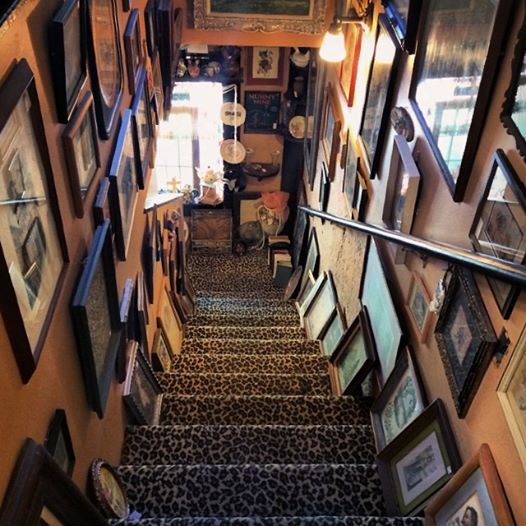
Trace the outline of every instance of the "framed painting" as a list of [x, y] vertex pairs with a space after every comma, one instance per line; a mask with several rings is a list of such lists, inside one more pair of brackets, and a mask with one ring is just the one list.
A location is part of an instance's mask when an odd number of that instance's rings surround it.
[[367, 92], [358, 140], [362, 153], [362, 158], [369, 177], [373, 180], [376, 176], [383, 148], [383, 140], [388, 127], [391, 101], [394, 90], [401, 53], [401, 49], [385, 14], [380, 14], [374, 54], [367, 86]]
[[58, 121], [65, 124], [67, 123], [75, 106], [87, 76], [86, 65], [86, 39], [85, 12], [80, 0], [67, 0], [57, 12], [49, 24], [48, 35], [51, 69], [53, 77], [53, 84]]
[[409, 349], [406, 347], [400, 354], [394, 369], [389, 377], [382, 390], [371, 407], [371, 418], [377, 451], [381, 450], [394, 439], [414, 420], [422, 413], [427, 405], [427, 401], [416, 364]]
[[317, 34], [322, 32], [325, 18], [326, 0], [272, 0], [260, 3], [243, 1], [217, 0], [194, 0], [193, 5], [194, 29], [224, 31], [246, 31], [272, 33], [278, 31], [307, 34]]
[[362, 383], [373, 368], [376, 361], [376, 351], [366, 310], [364, 307], [348, 328], [329, 360], [329, 372], [333, 393], [337, 396], [350, 395], [360, 390]]
[[[111, 220], [110, 208], [108, 194], [109, 196], [110, 180], [105, 176], [101, 181], [98, 189], [95, 198], [93, 206], [93, 213], [95, 226], [98, 226], [103, 223], [105, 219]], [[112, 237], [113, 239], [113, 232]]]
[[[327, 212], [329, 199], [330, 189], [330, 180], [327, 165], [323, 160], [321, 164], [319, 187], [319, 207], [320, 211]], [[322, 226], [325, 221], [322, 217], [321, 220]]]
[[385, 13], [401, 46], [406, 53], [413, 54], [415, 50], [417, 33], [419, 20], [422, 4], [422, 0], [381, 0], [384, 7]]
[[284, 48], [263, 46], [256, 46], [245, 48], [247, 55], [247, 66], [246, 85], [274, 85], [281, 86], [283, 82], [284, 52]]
[[340, 86], [347, 102], [347, 107], [352, 107], [354, 102], [355, 87], [358, 74], [358, 67], [361, 51], [362, 37], [363, 31], [359, 24], [345, 24], [344, 27], [345, 46], [347, 53], [340, 66], [339, 75]]
[[132, 110], [126, 109], [123, 114], [114, 150], [108, 175], [110, 182], [110, 205], [112, 220], [112, 226], [114, 230], [117, 253], [120, 260], [126, 260], [131, 235], [138, 193], [138, 183], [137, 166], [134, 148], [131, 122]]
[[340, 134], [342, 129], [343, 117], [341, 113], [340, 106], [333, 83], [328, 83], [326, 91], [326, 95], [324, 105], [325, 111], [323, 116], [321, 134], [321, 145], [325, 159], [327, 163], [329, 181], [334, 181], [336, 171], [336, 163], [338, 155], [340, 151], [341, 141]]
[[144, 62], [142, 43], [139, 20], [139, 9], [132, 9], [130, 13], [124, 34], [124, 44], [126, 64], [128, 84], [129, 91], [131, 95], [135, 95], [140, 81], [141, 68]]
[[80, 218], [84, 217], [84, 204], [87, 194], [101, 164], [92, 93], [86, 92], [63, 132], [62, 138], [69, 176], [75, 212], [76, 216]]
[[304, 315], [304, 326], [306, 333], [308, 339], [319, 339], [323, 329], [328, 322], [335, 307], [338, 301], [337, 293], [332, 276], [332, 272], [324, 273], [324, 277], [321, 285], [317, 291]]
[[37, 444], [33, 439], [27, 438], [21, 451], [10, 479], [0, 512], [0, 526], [23, 526], [29, 524], [54, 525], [99, 526], [105, 526], [107, 521], [41, 444]]
[[68, 425], [65, 411], [62, 409], [57, 409], [51, 421], [44, 443], [45, 448], [57, 464], [68, 476], [72, 476], [75, 460], [74, 450]]
[[184, 326], [178, 314], [170, 292], [168, 288], [164, 287], [159, 301], [157, 323], [158, 327], [162, 328], [167, 336], [167, 340], [172, 350], [173, 354], [180, 352], [184, 333]]
[[406, 310], [415, 329], [420, 343], [426, 343], [434, 316], [429, 307], [432, 299], [422, 278], [418, 272], [413, 271], [408, 295], [405, 304]]
[[493, 355], [497, 342], [497, 337], [473, 277], [469, 270], [458, 267], [454, 271], [446, 292], [446, 296], [439, 315], [435, 330], [435, 335], [451, 392], [459, 418], [464, 418]]
[[347, 324], [344, 312], [339, 303], [337, 303], [333, 311], [320, 336], [322, 354], [328, 357], [332, 356], [342, 337], [347, 329]]
[[513, 2], [509, 0], [482, 0], [478, 2], [462, 3], [455, 7], [449, 0], [435, 0], [424, 4], [418, 49], [414, 65], [409, 97], [454, 201], [462, 201], [478, 147], [487, 109], [492, 95], [502, 49], [508, 35], [507, 24], [502, 22], [509, 20]]
[[425, 523], [429, 526], [444, 524], [451, 525], [485, 525], [514, 526], [516, 523], [511, 512], [503, 486], [500, 480], [496, 465], [488, 445], [483, 443], [476, 455], [463, 465], [446, 485], [435, 497], [425, 510]]
[[302, 277], [301, 286], [302, 290], [308, 279], [309, 275], [309, 271], [312, 272], [314, 278], [316, 278], [318, 274], [320, 263], [320, 257], [319, 246], [316, 231], [317, 230], [313, 227], [309, 235], [307, 247], [307, 254], [304, 267], [304, 273]]
[[68, 257], [51, 166], [33, 73], [25, 59], [15, 64], [0, 87], [0, 221], [4, 227], [0, 231], [0, 278], [2, 282], [2, 293], [0, 297], [0, 309], [18, 368], [23, 382], [27, 383], [36, 368], [64, 280]]
[[156, 6], [156, 0], [148, 0], [144, 9], [144, 14], [146, 33], [146, 41], [148, 54], [152, 60], [152, 70], [153, 68], [153, 59], [157, 52], [157, 29]]
[[526, 370], [526, 329], [523, 329], [522, 333], [516, 345], [512, 355], [497, 388], [497, 394], [514, 441], [525, 472], [526, 472], [526, 413], [525, 409], [526, 395], [526, 385], [524, 381]]
[[[526, 189], [518, 175], [502, 150], [498, 149], [495, 154], [493, 164], [485, 190], [477, 209], [470, 232], [471, 241], [476, 251], [506, 261], [518, 264], [524, 264], [526, 260]], [[520, 288], [495, 279], [488, 277], [488, 281], [500, 311], [504, 319], [508, 319], [520, 294]]]
[[171, 350], [167, 337], [162, 328], [158, 328], [155, 332], [154, 337], [151, 356], [152, 356], [152, 367], [158, 372], [169, 372], [171, 371], [174, 354]]
[[94, 96], [99, 135], [103, 139], [109, 139], [118, 114], [123, 92], [123, 73], [119, 31], [115, 0], [87, 0], [88, 52], [88, 61], [90, 69], [90, 78]]
[[245, 101], [246, 117], [244, 125], [244, 133], [277, 133], [277, 129], [279, 121], [279, 117], [281, 96], [281, 92], [257, 91], [245, 91]]

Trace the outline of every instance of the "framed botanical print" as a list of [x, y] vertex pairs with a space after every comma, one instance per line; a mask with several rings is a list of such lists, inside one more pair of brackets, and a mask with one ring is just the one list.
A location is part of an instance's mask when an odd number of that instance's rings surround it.
[[[520, 264], [524, 264], [526, 257], [526, 189], [503, 151], [499, 148], [495, 154], [494, 161], [484, 193], [478, 206], [470, 232], [470, 237], [476, 251], [509, 262]], [[520, 288], [498, 280], [488, 277], [488, 281], [500, 311], [505, 320], [509, 318], [520, 293]]]
[[343, 116], [342, 116], [334, 85], [330, 82], [327, 86], [326, 96], [324, 105], [325, 109], [323, 116], [321, 134], [321, 145], [327, 165], [328, 171], [328, 176], [330, 181], [334, 180], [336, 173], [336, 163], [338, 155], [340, 152], [341, 140], [340, 136], [343, 124]]
[[170, 347], [168, 339], [162, 328], [158, 328], [155, 333], [153, 343], [151, 357], [152, 355], [152, 365], [157, 372], [170, 372], [174, 355]]
[[59, 465], [68, 476], [72, 475], [75, 462], [75, 457], [74, 450], [68, 425], [65, 411], [62, 409], [57, 409], [53, 417], [48, 430], [44, 445], [49, 454], [53, 457], [54, 461]]
[[0, 231], [0, 278], [2, 282], [2, 293], [0, 297], [0, 306], [5, 326], [23, 382], [27, 383], [36, 368], [63, 283], [68, 258], [53, 176], [33, 73], [25, 59], [15, 64], [0, 87], [0, 196], [0, 220], [3, 227]]
[[382, 0], [386, 15], [400, 44], [405, 52], [409, 54], [413, 54], [415, 50], [417, 33], [420, 14], [422, 6], [421, 0]]
[[130, 95], [135, 95], [140, 79], [141, 67], [144, 62], [142, 43], [139, 20], [139, 9], [132, 9], [130, 13], [124, 34], [124, 43], [128, 84]]
[[304, 326], [306, 333], [308, 339], [319, 339], [321, 333], [323, 329], [328, 322], [338, 301], [337, 293], [332, 276], [332, 273], [328, 272], [324, 276], [322, 284], [310, 303], [308, 308], [305, 313], [304, 318]]
[[344, 312], [339, 303], [337, 303], [333, 311], [320, 336], [322, 354], [329, 357], [333, 354], [336, 348], [344, 334], [347, 328], [347, 324]]
[[415, 271], [413, 271], [411, 283], [405, 305], [411, 321], [417, 333], [419, 342], [426, 343], [429, 332], [434, 316], [429, 307], [431, 301], [431, 297], [421, 276]]
[[247, 53], [247, 72], [246, 81], [247, 85], [281, 85], [283, 81], [284, 48], [263, 46], [257, 46], [253, 47], [245, 48]]

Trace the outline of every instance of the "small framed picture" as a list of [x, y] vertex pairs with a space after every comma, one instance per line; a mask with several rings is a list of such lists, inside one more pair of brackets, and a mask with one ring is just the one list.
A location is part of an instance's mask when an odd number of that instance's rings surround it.
[[159, 301], [158, 312], [157, 325], [162, 328], [167, 336], [168, 341], [173, 353], [174, 354], [180, 351], [184, 334], [184, 326], [178, 315], [170, 292], [167, 287], [164, 287]]
[[129, 91], [131, 95], [135, 95], [139, 82], [141, 67], [144, 61], [142, 50], [142, 42], [140, 30], [140, 24], [138, 23], [139, 9], [132, 9], [130, 13], [124, 34], [124, 43], [126, 63], [128, 83]]
[[386, 15], [401, 46], [409, 54], [413, 54], [415, 50], [417, 32], [420, 14], [422, 7], [422, 2], [419, 0], [382, 0]]
[[412, 274], [412, 278], [407, 299], [405, 305], [411, 321], [417, 333], [418, 337], [420, 343], [426, 343], [434, 317], [433, 313], [429, 309], [429, 305], [431, 301], [431, 297], [419, 273], [415, 271]]
[[323, 115], [321, 131], [321, 147], [327, 164], [328, 172], [328, 177], [330, 181], [334, 180], [336, 173], [336, 164], [342, 141], [340, 136], [343, 123], [343, 118], [334, 85], [329, 83], [326, 89], [326, 96], [324, 104], [325, 111]]
[[247, 72], [246, 81], [247, 85], [276, 85], [280, 86], [283, 82], [284, 47], [255, 46], [251, 48], [245, 48], [247, 51]]
[[150, 304], [154, 304], [155, 278], [156, 262], [157, 222], [157, 205], [154, 205], [151, 215], [146, 213], [145, 227], [144, 228], [142, 252], [142, 266], [144, 270], [144, 279], [146, 287], [148, 299]]
[[347, 137], [347, 145], [346, 160], [344, 169], [343, 186], [343, 190], [349, 213], [353, 218], [353, 211], [355, 207], [356, 193], [356, 187], [358, 183], [358, 170], [359, 158], [356, 152], [354, 139], [350, 130], [349, 129]]
[[57, 463], [68, 476], [72, 476], [75, 460], [74, 450], [64, 409], [57, 409], [50, 424], [44, 444], [46, 449]]
[[126, 352], [129, 330], [130, 330], [129, 324], [135, 319], [132, 313], [134, 308], [133, 303], [134, 287], [133, 280], [128, 278], [125, 282], [119, 305], [119, 315], [122, 329], [121, 331], [122, 335], [116, 362], [116, 376], [119, 383], [124, 383], [126, 376], [127, 359]]
[[344, 24], [345, 47], [348, 53], [341, 64], [339, 74], [340, 85], [347, 102], [347, 106], [352, 107], [354, 102], [354, 97], [356, 82], [358, 74], [358, 66], [361, 50], [363, 30], [359, 25], [355, 24]]
[[135, 329], [133, 332], [133, 339], [138, 342], [141, 348], [145, 350], [145, 355], [149, 358], [149, 345], [147, 325], [149, 324], [148, 303], [147, 293], [144, 274], [141, 270], [137, 273], [134, 292], [134, 300], [135, 312], [134, 316], [135, 320]]
[[307, 279], [304, 284], [300, 287], [300, 291], [295, 302], [295, 305], [302, 321], [303, 316], [307, 307], [307, 300], [315, 284], [316, 280], [311, 270], [307, 274]]
[[302, 277], [301, 286], [300, 290], [303, 290], [309, 276], [309, 271], [311, 271], [315, 279], [318, 274], [320, 258], [319, 246], [315, 227], [313, 227], [309, 235], [307, 247], [307, 255], [304, 267], [304, 273]]
[[[297, 306], [299, 310], [300, 322], [301, 326], [305, 327], [305, 315], [326, 279], [326, 273], [322, 272], [316, 280], [310, 271], [308, 275], [308, 280], [300, 296]], [[311, 282], [313, 286], [309, 286]]]
[[323, 329], [328, 322], [333, 312], [338, 301], [337, 294], [331, 272], [323, 274], [322, 283], [309, 305], [304, 315], [304, 326], [306, 333], [308, 339], [319, 339], [321, 333]]
[[276, 134], [278, 129], [281, 96], [281, 92], [277, 91], [245, 91], [245, 99], [246, 119], [244, 125], [244, 133], [253, 133], [258, 134], [269, 133]]
[[129, 506], [124, 486], [117, 471], [108, 463], [101, 459], [95, 459], [90, 466], [89, 475], [89, 484], [91, 493], [94, 497], [96, 505], [106, 518], [113, 519], [122, 519], [127, 517], [129, 513]]
[[[101, 181], [98, 189], [95, 198], [93, 206], [93, 214], [95, 225], [98, 226], [102, 224], [106, 218], [111, 221], [110, 205], [109, 196], [110, 181], [107, 177], [103, 177]], [[113, 239], [113, 233], [112, 236]]]
[[159, 372], [170, 372], [174, 355], [169, 344], [169, 341], [163, 329], [159, 327], [155, 332], [151, 355], [152, 357], [152, 365], [155, 370]]
[[337, 303], [328, 322], [325, 327], [320, 336], [322, 353], [326, 356], [331, 357], [348, 327], [347, 326], [345, 315], [339, 303]]
[[[327, 212], [330, 190], [330, 182], [328, 173], [327, 164], [322, 160], [321, 167], [321, 171], [319, 185], [319, 206], [321, 211]], [[320, 223], [324, 224], [325, 220], [322, 218]]]

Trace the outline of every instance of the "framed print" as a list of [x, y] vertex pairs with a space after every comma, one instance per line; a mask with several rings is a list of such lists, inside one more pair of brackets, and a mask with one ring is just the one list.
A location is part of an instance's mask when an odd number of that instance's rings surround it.
[[246, 48], [247, 56], [247, 68], [246, 85], [276, 85], [280, 86], [283, 82], [284, 48], [277, 47], [257, 46]]
[[62, 137], [69, 176], [75, 212], [76, 216], [80, 218], [84, 217], [84, 202], [91, 185], [101, 165], [92, 93], [86, 92], [63, 132]]
[[329, 357], [333, 354], [347, 328], [347, 324], [344, 312], [339, 303], [337, 303], [333, 311], [320, 336], [322, 354]]
[[87, 76], [86, 65], [86, 41], [85, 12], [80, 0], [67, 0], [57, 12], [49, 24], [48, 34], [51, 68], [58, 121], [65, 124], [69, 120]]
[[90, 407], [102, 418], [114, 372], [121, 335], [121, 326], [118, 297], [109, 222], [105, 221], [102, 225], [97, 227], [87, 258], [71, 303], [71, 311], [87, 396]]
[[386, 15], [401, 46], [406, 53], [413, 54], [415, 50], [417, 33], [419, 20], [422, 4], [421, 0], [382, 0]]
[[[495, 154], [494, 161], [484, 193], [478, 206], [470, 232], [470, 237], [474, 247], [477, 252], [510, 262], [524, 265], [526, 258], [526, 189], [503, 151], [498, 149]], [[520, 293], [520, 288], [495, 279], [488, 277], [488, 281], [500, 311], [504, 319], [509, 318]]]
[[406, 347], [401, 353], [392, 372], [380, 393], [371, 407], [371, 418], [377, 451], [381, 450], [394, 439], [414, 420], [422, 413], [427, 405], [427, 402], [416, 364], [409, 349]]
[[428, 292], [421, 276], [415, 271], [413, 271], [408, 296], [405, 304], [407, 312], [412, 323], [417, 332], [419, 343], [426, 343], [429, 332], [434, 316], [429, 307], [432, 298]]
[[12, 473], [0, 513], [0, 526], [23, 526], [29, 524], [56, 525], [95, 526], [105, 526], [108, 522], [71, 479], [54, 460], [42, 444], [37, 444], [32, 438], [27, 438], [24, 444]]
[[446, 525], [487, 525], [512, 526], [516, 524], [511, 511], [490, 449], [487, 444], [482, 444], [477, 454], [462, 466], [448, 483], [434, 498], [425, 511], [425, 526]]
[[257, 209], [262, 205], [261, 192], [235, 192], [232, 196], [232, 212], [234, 228], [236, 229], [242, 224], [253, 221], [257, 221]]
[[75, 460], [75, 455], [64, 409], [57, 409], [50, 424], [44, 444], [45, 448], [57, 464], [68, 476], [72, 476]]
[[366, 98], [358, 140], [363, 154], [362, 158], [369, 176], [372, 180], [376, 176], [383, 148], [383, 141], [385, 133], [388, 128], [391, 101], [394, 90], [401, 52], [398, 42], [385, 15], [381, 14], [379, 18], [378, 29], [374, 54], [368, 81]]
[[325, 15], [326, 0], [296, 0], [268, 1], [260, 4], [251, 2], [242, 2], [226, 0], [194, 0], [193, 7], [194, 28], [204, 30], [251, 31], [272, 33], [278, 31], [307, 34], [316, 34], [322, 32]]
[[244, 133], [277, 133], [277, 129], [279, 121], [279, 116], [281, 96], [281, 92], [257, 91], [245, 91], [245, 99], [246, 119], [244, 125]]
[[0, 305], [3, 319], [22, 381], [27, 383], [35, 370], [40, 357], [46, 336], [64, 280], [68, 258], [53, 176], [33, 73], [24, 59], [15, 64], [0, 87], [0, 205], [0, 220], [3, 227], [0, 231], [0, 278], [2, 282]]
[[154, 369], [159, 372], [170, 372], [172, 365], [174, 355], [171, 350], [167, 337], [162, 328], [158, 328], [155, 333], [153, 343], [151, 357], [152, 355], [152, 365]]
[[[330, 190], [330, 181], [327, 167], [326, 163], [322, 160], [319, 187], [319, 207], [322, 212], [327, 212]], [[321, 223], [324, 224], [325, 219], [321, 218]]]
[[336, 94], [334, 85], [330, 82], [327, 86], [326, 96], [324, 104], [325, 110], [323, 117], [321, 135], [321, 146], [327, 163], [329, 180], [333, 181], [335, 177], [336, 163], [338, 155], [340, 151], [341, 141], [340, 136], [343, 120], [338, 99]]
[[437, 399], [426, 409], [377, 455], [377, 465], [382, 484], [387, 511], [391, 514], [415, 514], [425, 506], [431, 496], [449, 481], [460, 465], [460, 460], [455, 439], [449, 424], [445, 407], [441, 399]]
[[355, 208], [356, 192], [356, 187], [358, 183], [358, 168], [359, 158], [357, 155], [354, 144], [354, 139], [349, 129], [347, 137], [347, 145], [346, 160], [344, 169], [343, 186], [343, 190], [350, 216], [353, 218], [353, 209]]
[[[492, 95], [500, 56], [507, 36], [507, 24], [502, 22], [509, 20], [512, 4], [511, 0], [485, 0], [453, 6], [449, 0], [434, 0], [424, 5], [419, 42], [424, 43], [418, 46], [410, 89], [410, 100], [454, 200], [462, 201], [478, 146], [488, 105]], [[459, 50], [452, 54], [451, 49]]]
[[126, 63], [127, 75], [129, 91], [131, 95], [135, 95], [140, 81], [141, 66], [143, 65], [144, 59], [142, 51], [142, 43], [139, 20], [138, 22], [139, 9], [132, 9], [130, 13], [124, 34], [124, 43]]
[[143, 271], [139, 271], [136, 277], [133, 301], [135, 308], [135, 329], [133, 332], [133, 339], [138, 342], [140, 346], [144, 351], [147, 356], [149, 356], [149, 346], [147, 326], [149, 322], [148, 305], [146, 288]]
[[310, 270], [308, 276], [308, 280], [301, 291], [296, 305], [298, 309], [300, 318], [300, 325], [304, 328], [305, 320], [305, 315], [313, 300], [315, 298], [326, 279], [326, 273], [322, 272], [316, 280]]
[[526, 413], [525, 409], [526, 393], [526, 385], [524, 381], [526, 373], [526, 329], [523, 329], [520, 337], [515, 347], [512, 355], [497, 388], [497, 394], [509, 427], [525, 472], [526, 472]]
[[124, 111], [111, 161], [108, 177], [110, 181], [110, 204], [112, 219], [112, 226], [114, 230], [117, 253], [120, 260], [126, 260], [129, 245], [131, 237], [134, 216], [138, 193], [137, 174], [137, 169], [131, 125], [131, 119], [132, 111], [128, 109]]
[[123, 11], [126, 12], [130, 10], [131, 8], [132, 0], [123, 0]]
[[118, 473], [109, 463], [102, 459], [94, 459], [91, 464], [88, 477], [89, 490], [101, 512], [109, 519], [125, 519], [129, 514], [130, 509], [124, 486]]
[[364, 308], [351, 324], [329, 360], [329, 372], [332, 388], [335, 396], [339, 396], [352, 394], [359, 390], [362, 383], [373, 367], [376, 360], [376, 351], [370, 327], [366, 309]]
[[458, 267], [454, 271], [446, 292], [446, 296], [439, 315], [435, 330], [435, 335], [451, 392], [459, 418], [464, 418], [492, 357], [497, 343], [496, 335], [472, 274], [466, 269]]
[[[95, 197], [93, 208], [93, 214], [94, 218], [95, 226], [99, 226], [103, 223], [105, 219], [111, 220], [109, 200], [108, 196], [109, 192], [110, 185], [110, 181], [107, 177], [103, 177], [101, 181]], [[113, 239], [113, 233], [112, 236]]]
[[164, 287], [159, 301], [157, 323], [158, 327], [162, 328], [167, 336], [168, 343], [172, 350], [173, 354], [180, 352], [184, 333], [184, 326], [178, 315], [170, 292], [168, 288]]
[[156, 7], [156, 0], [148, 0], [144, 9], [144, 14], [146, 33], [146, 41], [148, 54], [152, 60], [152, 70], [153, 68], [153, 59], [156, 54], [157, 48], [157, 30]]
[[[175, 44], [176, 39], [180, 43], [180, 27], [181, 17], [179, 16], [178, 24], [176, 24], [176, 15], [180, 15], [180, 9], [175, 10], [175, 4], [174, 0], [157, 0], [156, 5], [156, 20], [157, 42], [163, 86], [163, 90], [165, 94], [165, 111], [169, 111], [171, 104], [171, 98], [170, 96], [173, 84], [175, 62], [177, 50]], [[179, 28], [179, 34], [177, 34]]]
[[157, 205], [154, 205], [150, 221], [150, 214], [146, 214], [142, 250], [142, 264], [144, 271], [144, 280], [150, 305], [154, 303], [155, 280], [156, 258], [156, 248], [157, 237], [156, 233], [157, 225]]
[[132, 329], [132, 325], [135, 321], [134, 311], [135, 307], [134, 302], [134, 284], [132, 278], [127, 278], [125, 283], [119, 304], [119, 317], [121, 324], [121, 339], [117, 356], [116, 373], [116, 377], [119, 383], [123, 383], [126, 377], [127, 355], [126, 357], [127, 342]]
[[304, 315], [304, 326], [306, 333], [308, 339], [318, 339], [324, 327], [328, 322], [335, 307], [338, 301], [337, 293], [332, 276], [332, 273], [328, 272], [324, 276], [321, 286], [317, 291]]
[[[292, 240], [293, 249], [292, 258], [294, 268], [297, 269], [300, 265], [303, 266], [305, 260], [307, 248], [306, 237], [309, 227], [309, 219], [306, 213], [298, 208], [297, 207]], [[299, 183], [297, 195], [297, 206], [306, 206], [307, 203], [306, 198], [305, 186], [302, 179]]]
[[155, 104], [158, 121], [164, 120], [165, 116], [164, 107], [164, 91], [162, 83], [162, 77], [161, 72], [158, 52], [156, 52], [152, 58], [151, 62], [152, 62], [153, 91], [153, 93], [155, 100]]
[[304, 273], [302, 277], [301, 286], [302, 290], [308, 279], [308, 275], [310, 270], [312, 273], [314, 278], [316, 278], [318, 274], [320, 262], [320, 257], [319, 246], [316, 231], [317, 230], [313, 227], [309, 235], [307, 247], [307, 255], [304, 267]]
[[109, 139], [118, 113], [123, 91], [123, 75], [119, 28], [115, 5], [115, 0], [87, 0], [88, 38], [88, 61], [90, 68], [90, 78], [94, 96], [99, 135], [103, 139]]
[[359, 24], [345, 24], [343, 29], [345, 38], [345, 47], [347, 51], [347, 55], [342, 62], [340, 67], [339, 74], [340, 85], [345, 97], [348, 107], [352, 107], [354, 102], [354, 96], [357, 77], [359, 60], [361, 52], [361, 48], [363, 31]]

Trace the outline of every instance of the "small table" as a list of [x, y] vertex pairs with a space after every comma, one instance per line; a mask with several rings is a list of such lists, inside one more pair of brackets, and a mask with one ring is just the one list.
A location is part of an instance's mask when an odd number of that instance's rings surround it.
[[259, 183], [262, 179], [274, 176], [279, 173], [280, 166], [279, 164], [275, 165], [268, 163], [244, 163], [241, 165], [244, 174], [249, 176], [256, 177]]

